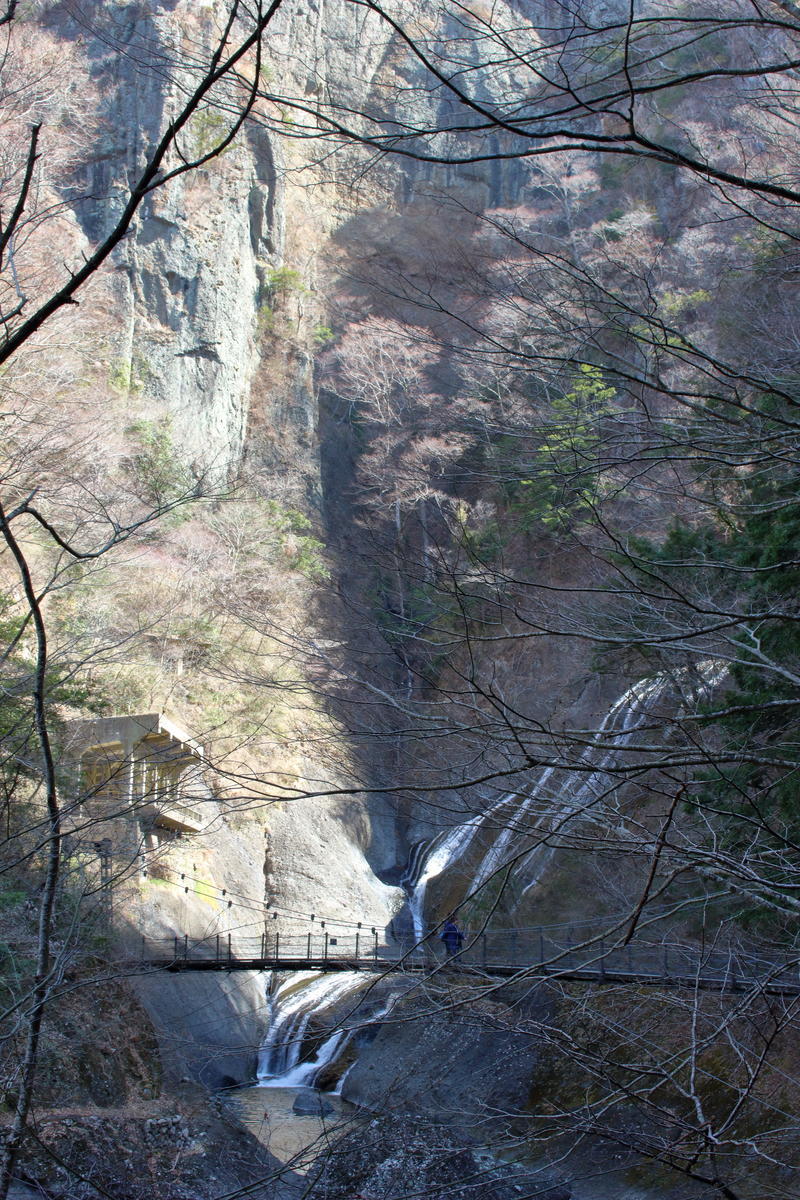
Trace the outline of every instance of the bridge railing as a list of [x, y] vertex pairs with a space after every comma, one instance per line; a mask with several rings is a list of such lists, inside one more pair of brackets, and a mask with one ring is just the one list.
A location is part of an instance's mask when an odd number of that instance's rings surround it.
[[[731, 989], [763, 980], [782, 985], [800, 985], [799, 955], [783, 954], [768, 956], [733, 945], [704, 947], [700, 944], [637, 936], [628, 945], [564, 927], [534, 929], [467, 932], [461, 949], [452, 959], [453, 965], [479, 970], [537, 968], [550, 976], [564, 975], [572, 978], [665, 980], [714, 982]], [[266, 932], [256, 939], [223, 934], [199, 938], [142, 939], [141, 959], [160, 966], [250, 964], [255, 968], [299, 968], [372, 967], [417, 971], [444, 963], [449, 957], [436, 931], [420, 942], [387, 939], [372, 929], [338, 932], [317, 928], [293, 935]]]

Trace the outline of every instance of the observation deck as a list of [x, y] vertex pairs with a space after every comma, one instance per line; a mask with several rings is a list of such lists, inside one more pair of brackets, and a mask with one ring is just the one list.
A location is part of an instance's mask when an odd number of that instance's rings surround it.
[[82, 802], [91, 814], [101, 819], [134, 816], [146, 826], [177, 832], [195, 833], [203, 829], [204, 819], [191, 794], [191, 782], [204, 758], [202, 746], [162, 712], [73, 720], [66, 723], [67, 756], [78, 766], [81, 782]]

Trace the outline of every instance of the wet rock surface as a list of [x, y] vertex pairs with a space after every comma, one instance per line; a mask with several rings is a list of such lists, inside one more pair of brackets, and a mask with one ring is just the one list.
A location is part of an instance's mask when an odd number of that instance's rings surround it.
[[323, 1096], [310, 1087], [300, 1091], [295, 1099], [292, 1107], [294, 1113], [298, 1115], [321, 1116], [331, 1115], [334, 1111], [333, 1106], [325, 1100]]

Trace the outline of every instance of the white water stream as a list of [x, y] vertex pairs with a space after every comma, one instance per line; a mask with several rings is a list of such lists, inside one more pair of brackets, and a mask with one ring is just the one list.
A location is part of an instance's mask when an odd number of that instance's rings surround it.
[[348, 994], [365, 986], [368, 981], [362, 973], [354, 970], [333, 974], [322, 974], [318, 972], [293, 972], [284, 980], [270, 999], [270, 1024], [267, 1037], [260, 1051], [258, 1077], [262, 1087], [292, 1087], [311, 1086], [317, 1073], [335, 1057], [348, 1031], [336, 1029], [321, 1045], [312, 1061], [300, 1062], [303, 1041], [311, 1016], [334, 1005]]
[[[693, 691], [694, 699], [720, 682], [726, 671], [724, 665], [711, 661], [700, 664], [691, 678], [687, 672], [665, 673], [634, 684], [615, 701], [574, 768], [545, 767], [522, 789], [504, 795], [481, 813], [439, 835], [431, 844], [416, 846], [404, 880], [417, 941], [425, 937], [425, 903], [428, 884], [466, 858], [480, 832], [485, 837], [483, 850], [466, 870], [469, 893], [516, 860], [515, 873], [523, 885], [523, 895], [537, 883], [553, 851], [545, 839], [574, 815], [591, 809], [612, 786], [614, 767], [652, 717], [656, 702], [671, 689], [677, 693]], [[320, 1071], [337, 1058], [362, 1022], [336, 1024], [310, 1061], [300, 1062], [303, 1043], [311, 1016], [329, 1009], [367, 985], [368, 978], [356, 970], [332, 974], [308, 971], [290, 973], [270, 998], [270, 1027], [259, 1060], [259, 1082], [262, 1087], [291, 1089], [312, 1086]], [[370, 1023], [379, 1020], [392, 1007], [393, 996], [384, 1007], [369, 1016]], [[540, 841], [526, 853], [524, 848], [538, 832]]]
[[[409, 905], [417, 941], [425, 937], [425, 901], [428, 884], [465, 858], [480, 831], [491, 832], [492, 825], [502, 818], [502, 828], [472, 869], [466, 892], [470, 893], [519, 856], [521, 838], [530, 839], [533, 832], [529, 818], [532, 809], [539, 807], [538, 821], [546, 821], [549, 828], [594, 804], [609, 787], [611, 770], [647, 720], [655, 704], [670, 689], [680, 691], [693, 679], [696, 693], [705, 693], [721, 681], [728, 668], [715, 660], [700, 662], [691, 676], [688, 671], [665, 673], [635, 683], [615, 701], [594, 736], [596, 745], [588, 745], [581, 755], [581, 769], [546, 767], [521, 791], [510, 792], [492, 804], [486, 811], [436, 837], [423, 856], [415, 852], [416, 879], [408, 878]], [[537, 884], [553, 850], [542, 842], [516, 863], [515, 874], [524, 877], [523, 895]], [[553, 791], [551, 781], [555, 775], [557, 783]], [[540, 826], [543, 838], [548, 831]]]
[[[267, 1037], [260, 1051], [258, 1076], [259, 1086], [280, 1089], [312, 1087], [319, 1072], [337, 1058], [357, 1031], [366, 1023], [374, 1025], [390, 1012], [399, 994], [394, 991], [378, 1009], [369, 1012], [368, 1018], [344, 1018], [321, 1043], [312, 1059], [300, 1063], [303, 1042], [311, 1016], [333, 1007], [348, 996], [352, 996], [351, 1010], [358, 1003], [355, 995], [369, 984], [370, 978], [357, 970], [332, 974], [307, 971], [291, 973], [269, 999], [270, 1025]], [[333, 1093], [340, 1095], [344, 1074]]]

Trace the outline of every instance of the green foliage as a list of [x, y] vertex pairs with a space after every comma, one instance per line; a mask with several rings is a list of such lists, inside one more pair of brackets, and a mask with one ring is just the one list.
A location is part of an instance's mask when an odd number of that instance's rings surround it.
[[503, 538], [500, 524], [497, 519], [491, 519], [476, 527], [465, 525], [462, 530], [462, 547], [469, 561], [476, 565], [486, 565], [496, 562], [503, 548]]
[[0, 911], [6, 911], [15, 908], [24, 902], [27, 898], [27, 893], [19, 887], [5, 885], [0, 891]]
[[240, 579], [259, 580], [265, 573], [272, 573], [276, 565], [282, 565], [312, 580], [328, 579], [330, 573], [324, 561], [325, 544], [313, 535], [313, 522], [301, 510], [259, 497], [252, 497], [241, 505], [232, 507], [230, 521], [224, 513], [217, 527], [236, 557]]
[[275, 325], [275, 313], [271, 304], [266, 301], [262, 301], [258, 306], [256, 312], [256, 334], [257, 338], [261, 338], [273, 332]]
[[753, 263], [756, 268], [769, 268], [783, 259], [793, 246], [793, 242], [785, 235], [766, 226], [757, 225], [743, 234], [735, 234], [732, 240], [734, 244], [746, 250], [751, 254]]
[[268, 295], [272, 299], [278, 298], [284, 299], [293, 294], [302, 294], [305, 290], [300, 273], [295, 268], [285, 267], [271, 268], [266, 275], [265, 285]]
[[597, 492], [597, 454], [600, 436], [599, 419], [608, 412], [617, 392], [605, 384], [601, 370], [589, 364], [582, 364], [572, 391], [551, 402], [534, 455], [535, 472], [513, 481], [508, 488], [510, 499], [509, 507], [523, 530], [553, 533], [566, 530], [591, 511]]
[[659, 307], [664, 316], [673, 319], [688, 312], [711, 299], [710, 293], [705, 289], [700, 288], [689, 292], [665, 292], [660, 301]]
[[[293, 295], [301, 295], [306, 292], [300, 273], [296, 269], [284, 266], [268, 270], [259, 292], [256, 314], [256, 337], [263, 337], [280, 332], [282, 323], [280, 315], [288, 300]], [[327, 329], [320, 325], [319, 330]]]
[[[677, 521], [660, 547], [641, 541], [636, 548], [649, 592], [662, 591], [659, 608], [668, 616], [675, 595], [704, 610], [710, 605], [742, 615], [729, 634], [728, 647], [734, 651], [726, 693], [708, 704], [707, 713], [723, 708], [724, 715], [713, 720], [721, 738], [726, 766], [699, 772], [700, 800], [723, 817], [724, 838], [735, 852], [750, 844], [753, 819], [762, 826], [762, 838], [774, 838], [773, 851], [779, 875], [786, 870], [781, 858], [800, 838], [800, 806], [796, 781], [800, 763], [800, 700], [795, 682], [800, 674], [800, 628], [798, 602], [800, 591], [800, 501], [796, 471], [788, 453], [747, 471], [728, 469], [716, 482], [727, 498], [722, 520], [692, 526]], [[774, 403], [764, 404], [762, 435], [768, 432], [772, 415], [779, 415]], [[775, 423], [776, 436], [784, 425]]]
[[389, 644], [405, 652], [413, 642], [415, 651], [423, 651], [428, 637], [433, 638], [433, 629], [442, 630], [447, 623], [448, 606], [443, 603], [443, 597], [437, 590], [435, 583], [404, 586], [402, 598], [398, 595], [398, 582], [396, 578], [382, 573], [377, 579], [371, 598], [377, 624]]
[[206, 108], [196, 113], [192, 119], [190, 127], [194, 145], [193, 157], [202, 157], [212, 152], [222, 141], [228, 131], [228, 121], [222, 113], [213, 109]]
[[[0, 652], [3, 658], [3, 686], [0, 690], [0, 826], [12, 851], [11, 875], [5, 873], [0, 891], [0, 912], [13, 908], [27, 897], [26, 854], [35, 853], [40, 840], [39, 824], [41, 817], [36, 798], [43, 771], [42, 753], [37, 731], [34, 703], [35, 657], [30, 625], [25, 621], [21, 609], [9, 595], [0, 593]], [[87, 682], [84, 672], [78, 674], [74, 663], [54, 655], [49, 664], [44, 681], [49, 732], [54, 744], [58, 743], [61, 728], [60, 711], [62, 706], [77, 707], [97, 712], [105, 710], [104, 696]], [[61, 773], [61, 763], [56, 755], [57, 772]], [[59, 778], [59, 787], [69, 782], [64, 778]], [[22, 875], [13, 874], [18, 866]]]
[[115, 390], [124, 394], [137, 394], [141, 392], [150, 376], [150, 368], [148, 362], [142, 354], [134, 352], [130, 359], [122, 358], [115, 361], [109, 366], [109, 384]]
[[291, 569], [312, 580], [321, 581], [330, 578], [330, 573], [322, 557], [325, 548], [323, 543], [309, 532], [313, 528], [313, 524], [307, 516], [295, 508], [285, 507], [274, 501], [265, 501], [265, 508], [272, 534], [281, 552]]
[[312, 339], [315, 345], [319, 347], [324, 346], [333, 340], [335, 335], [332, 329], [328, 326], [324, 324], [319, 324], [313, 329]]
[[183, 497], [191, 495], [195, 488], [195, 481], [189, 468], [180, 460], [172, 435], [171, 423], [167, 417], [156, 421], [142, 419], [129, 426], [126, 432], [135, 446], [134, 452], [126, 462], [125, 467], [142, 498], [156, 508], [174, 503]]
[[130, 362], [126, 359], [121, 359], [112, 363], [109, 369], [109, 383], [111, 387], [120, 392], [126, 393], [130, 390], [131, 378], [131, 369]]
[[6, 594], [0, 594], [0, 635], [4, 660], [3, 687], [0, 693], [0, 781], [7, 800], [20, 779], [35, 774], [39, 752], [35, 733], [32, 695], [33, 685], [32, 664], [26, 653], [25, 626], [21, 617], [17, 616], [13, 598]]

